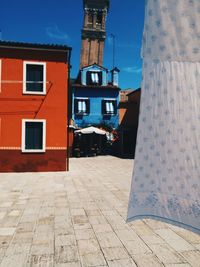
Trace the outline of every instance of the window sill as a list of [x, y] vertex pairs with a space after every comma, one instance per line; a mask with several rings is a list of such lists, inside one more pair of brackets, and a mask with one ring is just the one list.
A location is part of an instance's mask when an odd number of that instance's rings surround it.
[[89, 115], [89, 113], [75, 113], [76, 116], [85, 116]]
[[23, 95], [46, 95], [46, 92], [42, 92], [32, 91], [23, 91]]
[[37, 150], [35, 149], [28, 150], [26, 149], [22, 149], [21, 152], [24, 153], [44, 153], [47, 151], [44, 149], [40, 149], [42, 150], [38, 149]]
[[102, 116], [116, 116], [118, 114], [102, 114]]

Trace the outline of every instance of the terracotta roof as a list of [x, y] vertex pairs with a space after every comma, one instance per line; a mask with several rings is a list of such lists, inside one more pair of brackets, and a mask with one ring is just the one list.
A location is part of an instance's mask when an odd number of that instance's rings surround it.
[[124, 95], [128, 95], [128, 94], [133, 92], [135, 90], [131, 89], [124, 89], [126, 90], [122, 90], [121, 89], [120, 94]]
[[131, 89], [128, 89], [120, 91], [120, 100], [121, 104], [122, 102], [126, 103], [124, 102], [129, 102], [130, 100], [130, 96], [134, 97], [135, 94], [137, 98], [137, 93], [140, 93], [141, 89], [142, 88], [139, 88], [135, 90]]
[[139, 89], [136, 89], [132, 91], [127, 93], [127, 97], [128, 96], [135, 93], [140, 91], [141, 89], [142, 88], [137, 88]]

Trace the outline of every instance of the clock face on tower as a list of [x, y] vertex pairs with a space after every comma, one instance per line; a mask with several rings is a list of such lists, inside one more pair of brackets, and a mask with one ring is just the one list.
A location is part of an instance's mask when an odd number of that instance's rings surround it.
[[86, 66], [91, 65], [95, 63], [102, 66], [103, 62], [103, 58], [104, 46], [106, 35], [106, 18], [109, 8], [109, 0], [83, 0], [84, 10], [84, 22], [82, 32], [82, 43], [81, 56], [80, 69]]

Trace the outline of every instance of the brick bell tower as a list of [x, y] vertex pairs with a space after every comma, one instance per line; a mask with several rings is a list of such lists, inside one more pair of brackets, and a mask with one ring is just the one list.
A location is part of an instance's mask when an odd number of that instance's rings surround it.
[[84, 23], [82, 31], [82, 42], [81, 55], [80, 68], [96, 63], [102, 66], [103, 62], [104, 46], [106, 35], [106, 19], [107, 13], [109, 9], [109, 4], [110, 0], [83, 0], [84, 10]]

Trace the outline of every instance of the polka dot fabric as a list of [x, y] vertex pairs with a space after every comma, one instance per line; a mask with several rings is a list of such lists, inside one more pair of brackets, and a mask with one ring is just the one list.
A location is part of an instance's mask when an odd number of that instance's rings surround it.
[[132, 181], [128, 212], [128, 221], [139, 218], [149, 217], [173, 223], [200, 233], [200, 117], [200, 52], [200, 35], [198, 31], [200, 23], [200, 0], [149, 0], [146, 4], [146, 11], [144, 37], [142, 50], [143, 62], [143, 75], [141, 105], [134, 171]]
[[200, 0], [149, 0], [146, 4], [146, 15], [143, 38], [142, 57], [146, 58], [150, 58], [155, 61], [159, 60], [176, 61], [191, 61], [193, 62], [200, 61], [200, 28], [199, 24], [200, 20]]

